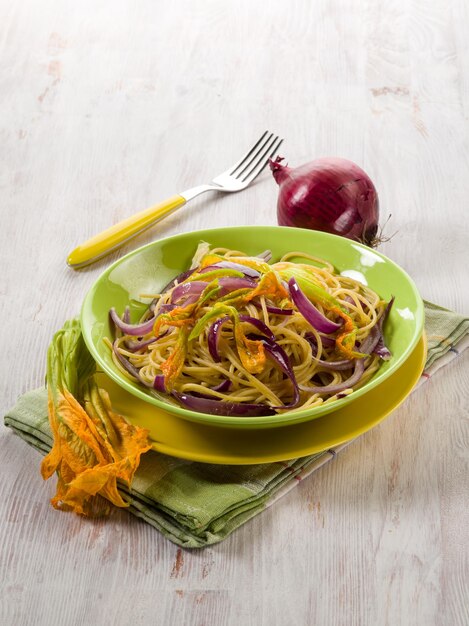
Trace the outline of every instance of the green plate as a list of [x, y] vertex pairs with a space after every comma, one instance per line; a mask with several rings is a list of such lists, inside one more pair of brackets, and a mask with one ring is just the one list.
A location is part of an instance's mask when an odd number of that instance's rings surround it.
[[[221, 426], [240, 427], [266, 427], [283, 426], [306, 421], [325, 415], [353, 401], [381, 383], [400, 367], [411, 353], [422, 335], [424, 320], [423, 302], [413, 282], [403, 269], [385, 256], [358, 243], [333, 235], [311, 230], [271, 226], [248, 226], [197, 231], [182, 234], [154, 242], [134, 251], [115, 262], [99, 277], [85, 297], [81, 314], [81, 323], [85, 341], [94, 358], [104, 371], [123, 388], [141, 399], [191, 421]], [[174, 277], [188, 268], [196, 248], [201, 241], [207, 241], [211, 246], [232, 248], [254, 256], [268, 248], [273, 252], [273, 263], [289, 251], [302, 251], [332, 262], [338, 272], [362, 281], [387, 301], [395, 295], [395, 302], [385, 327], [386, 342], [393, 355], [389, 361], [385, 362], [367, 384], [343, 399], [314, 408], [281, 415], [245, 418], [209, 415], [189, 410], [153, 396], [142, 387], [131, 381], [118, 370], [102, 338], [113, 336], [108, 312], [113, 305], [120, 314], [127, 304], [131, 307], [131, 322], [137, 322], [150, 302], [140, 295], [156, 293]]]

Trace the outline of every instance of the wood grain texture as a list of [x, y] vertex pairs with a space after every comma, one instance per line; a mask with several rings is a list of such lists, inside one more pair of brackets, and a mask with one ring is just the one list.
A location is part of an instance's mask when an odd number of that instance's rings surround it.
[[[0, 0], [0, 193], [1, 337], [5, 356], [1, 363], [0, 390], [3, 413], [25, 390], [43, 383], [46, 348], [55, 329], [78, 311], [87, 288], [112, 259], [155, 238], [209, 226], [275, 224], [276, 186], [267, 174], [240, 195], [200, 197], [122, 250], [89, 268], [75, 273], [65, 266], [66, 254], [81, 241], [129, 214], [192, 185], [205, 183], [226, 167], [267, 127], [286, 137], [282, 152], [293, 166], [319, 155], [341, 155], [361, 163], [379, 187], [383, 219], [391, 212], [387, 233], [399, 232], [380, 248], [410, 272], [425, 298], [469, 314], [467, 196], [469, 189], [469, 103], [468, 4], [462, 0], [315, 1], [180, 0], [170, 3], [149, 0], [8, 2]], [[88, 521], [54, 511], [48, 503], [55, 486], [39, 478], [39, 455], [1, 427], [0, 623], [7, 625], [165, 624], [285, 626], [290, 624], [428, 626], [469, 624], [469, 383], [467, 354], [449, 365], [382, 424], [364, 436], [275, 505], [217, 546], [194, 552], [180, 550], [138, 519], [117, 510], [108, 521]]]

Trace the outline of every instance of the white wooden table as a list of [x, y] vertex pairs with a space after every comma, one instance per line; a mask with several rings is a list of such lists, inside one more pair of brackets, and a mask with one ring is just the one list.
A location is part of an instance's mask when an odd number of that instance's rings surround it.
[[[78, 311], [86, 290], [112, 259], [155, 238], [209, 226], [275, 224], [277, 187], [268, 173], [242, 194], [226, 197], [204, 195], [119, 252], [80, 273], [65, 267], [66, 254], [79, 242], [133, 212], [192, 185], [206, 182], [231, 162], [267, 127], [286, 137], [282, 152], [293, 166], [322, 155], [340, 155], [359, 162], [379, 188], [383, 219], [392, 212], [388, 233], [399, 232], [379, 248], [411, 273], [425, 298], [469, 314], [468, 262], [469, 14], [465, 0], [293, 1], [208, 0], [18, 1], [0, 0], [0, 157], [2, 357], [0, 378], [2, 415], [21, 393], [44, 382], [46, 348], [54, 331]], [[449, 365], [377, 428], [362, 437], [277, 504], [213, 548], [183, 552], [143, 522], [120, 510], [107, 521], [90, 521], [54, 511], [49, 504], [55, 485], [40, 478], [38, 454], [1, 426], [0, 623], [7, 625], [270, 625], [469, 625], [469, 359], [467, 354]]]

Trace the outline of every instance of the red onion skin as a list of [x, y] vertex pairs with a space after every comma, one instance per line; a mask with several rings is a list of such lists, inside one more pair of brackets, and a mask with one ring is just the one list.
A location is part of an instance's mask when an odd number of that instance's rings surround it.
[[371, 246], [376, 245], [379, 214], [379, 203], [377, 191], [369, 176], [356, 164], [346, 159], [331, 157], [320, 158], [296, 168], [291, 168], [281, 164], [282, 157], [269, 163], [274, 177], [280, 188], [277, 207], [277, 223], [282, 226], [291, 226], [322, 231], [346, 237]]

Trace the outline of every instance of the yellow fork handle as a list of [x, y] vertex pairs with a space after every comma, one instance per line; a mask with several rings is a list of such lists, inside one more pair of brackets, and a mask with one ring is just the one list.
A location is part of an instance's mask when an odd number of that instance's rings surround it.
[[95, 261], [114, 250], [133, 237], [145, 230], [168, 214], [186, 203], [186, 199], [180, 195], [175, 195], [163, 202], [135, 214], [110, 227], [106, 230], [94, 236], [73, 250], [68, 257], [67, 264], [73, 268], [77, 268], [82, 267]]

